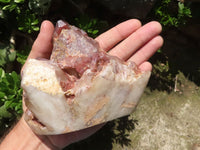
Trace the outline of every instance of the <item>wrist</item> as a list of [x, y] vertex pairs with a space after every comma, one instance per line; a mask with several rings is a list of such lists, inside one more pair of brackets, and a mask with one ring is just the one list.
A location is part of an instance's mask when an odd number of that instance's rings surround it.
[[18, 123], [17, 124], [5, 138], [1, 145], [0, 144], [0, 149], [4, 150], [17, 149], [26, 149], [35, 150], [39, 149], [46, 150], [56, 150], [60, 149], [56, 147], [48, 140], [47, 136], [37, 135], [33, 132], [22, 117]]

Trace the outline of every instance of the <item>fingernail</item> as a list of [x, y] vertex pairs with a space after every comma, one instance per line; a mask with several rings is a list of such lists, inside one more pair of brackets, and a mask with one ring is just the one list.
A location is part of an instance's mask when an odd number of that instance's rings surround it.
[[40, 32], [46, 28], [46, 21], [43, 21], [40, 28]]

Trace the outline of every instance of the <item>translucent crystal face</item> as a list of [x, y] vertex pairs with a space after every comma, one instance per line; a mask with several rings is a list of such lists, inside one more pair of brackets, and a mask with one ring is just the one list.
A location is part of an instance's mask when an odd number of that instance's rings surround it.
[[62, 21], [58, 21], [55, 30], [53, 38], [53, 50], [50, 60], [37, 60], [33, 59], [28, 61], [23, 71], [22, 86], [25, 92], [25, 102], [28, 109], [25, 114], [25, 119], [32, 129], [39, 134], [61, 134], [78, 130], [105, 122], [130, 114], [136, 106], [141, 95], [148, 81], [151, 72], [141, 72], [133, 62], [126, 63], [116, 57], [110, 56], [101, 49], [100, 48], [98, 42], [87, 36], [85, 32]]
[[100, 50], [99, 44], [94, 40], [92, 38], [88, 37], [86, 33], [83, 31], [62, 21], [58, 21], [58, 22], [55, 29], [54, 38], [54, 44], [53, 51], [51, 56], [51, 60], [59, 65], [62, 69], [67, 70], [73, 68], [74, 71], [78, 71], [76, 72], [81, 75], [86, 70], [89, 68], [94, 70], [95, 71], [101, 64], [107, 61], [108, 61], [107, 55], [104, 51]]

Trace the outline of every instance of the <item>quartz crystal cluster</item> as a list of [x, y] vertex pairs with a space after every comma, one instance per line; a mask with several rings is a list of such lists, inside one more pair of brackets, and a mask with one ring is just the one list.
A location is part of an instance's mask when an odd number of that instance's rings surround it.
[[23, 69], [21, 86], [24, 90], [24, 98], [27, 109], [25, 113], [25, 119], [34, 132], [38, 134], [62, 134], [86, 128], [118, 118], [130, 114], [136, 106], [142, 94], [150, 76], [150, 72], [141, 72], [133, 62], [125, 62], [113, 56], [108, 55], [105, 51], [100, 48], [98, 42], [91, 38], [83, 31], [63, 21], [59, 20], [56, 25], [53, 37], [53, 49], [50, 60], [40, 59], [29, 59]]

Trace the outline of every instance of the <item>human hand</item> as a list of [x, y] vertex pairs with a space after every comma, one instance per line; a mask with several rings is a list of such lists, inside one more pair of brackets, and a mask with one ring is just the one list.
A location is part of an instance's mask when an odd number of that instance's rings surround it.
[[151, 71], [152, 67], [152, 65], [147, 61], [163, 44], [163, 40], [162, 38], [159, 34], [161, 33], [162, 29], [161, 25], [157, 22], [153, 21], [143, 26], [141, 26], [141, 24], [138, 20], [134, 19], [133, 19], [126, 21], [118, 25], [106, 32], [97, 37], [96, 39], [99, 43], [102, 49], [106, 51], [110, 54], [116, 56], [125, 61], [132, 61], [136, 63], [142, 71]]
[[[138, 65], [141, 70], [148, 71], [152, 70], [152, 66], [147, 60], [162, 46], [163, 42], [162, 38], [159, 35], [161, 31], [161, 25], [156, 22], [151, 22], [143, 26], [141, 24], [138, 20], [133, 19], [122, 23], [113, 28], [97, 37], [96, 39], [99, 43], [101, 48], [108, 52], [109, 54], [114, 55], [126, 61], [134, 61]], [[52, 36], [54, 29], [54, 27], [50, 21], [44, 21], [41, 26], [41, 30], [35, 42], [34, 43], [31, 51], [28, 58], [45, 58], [49, 59], [52, 49]], [[50, 142], [54, 147], [62, 148], [72, 143], [85, 138], [97, 131], [102, 125], [97, 126], [93, 127], [81, 130], [80, 131], [59, 135], [42, 136]]]

